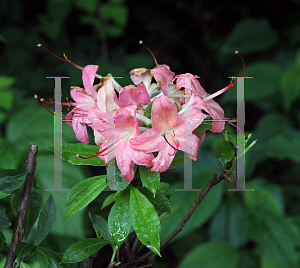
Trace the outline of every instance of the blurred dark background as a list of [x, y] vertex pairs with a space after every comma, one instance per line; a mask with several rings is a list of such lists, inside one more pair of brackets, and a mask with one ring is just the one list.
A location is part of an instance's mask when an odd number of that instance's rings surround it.
[[[300, 133], [299, 129], [300, 119], [300, 0], [275, 1], [194, 1], [172, 0], [135, 1], [113, 0], [106, 1], [88, 0], [47, 0], [37, 1], [1, 0], [0, 8], [0, 168], [12, 169], [24, 166], [31, 141], [39, 146], [38, 164], [36, 174], [38, 185], [43, 189], [53, 189], [53, 153], [44, 147], [53, 145], [53, 118], [32, 95], [36, 94], [47, 99], [54, 96], [53, 81], [45, 76], [72, 76], [63, 80], [63, 96], [68, 98], [70, 86], [82, 86], [81, 71], [67, 63], [59, 60], [35, 45], [39, 43], [59, 56], [65, 55], [72, 61], [81, 66], [97, 63], [101, 76], [111, 73], [115, 76], [124, 76], [118, 82], [124, 86], [130, 84], [129, 70], [142, 67], [152, 68], [156, 65], [149, 52], [138, 43], [141, 39], [153, 51], [159, 64], [167, 64], [176, 74], [189, 73], [201, 76], [200, 81], [208, 93], [213, 93], [230, 83], [228, 76], [239, 76], [242, 71], [242, 61], [233, 51], [238, 50], [245, 60], [246, 67], [245, 76], [253, 76], [253, 79], [245, 79], [246, 134], [253, 133], [250, 142], [257, 140], [257, 144], [246, 155], [246, 188], [256, 190], [252, 192], [227, 192], [228, 188], [235, 188], [234, 182], [229, 185], [225, 182], [218, 185], [209, 194], [180, 234], [162, 253], [162, 258], [151, 258], [155, 263], [153, 267], [201, 267], [278, 268], [299, 267], [300, 193]], [[74, 242], [85, 237], [94, 237], [87, 211], [107, 217], [110, 207], [100, 211], [104, 198], [110, 193], [104, 193], [83, 211], [62, 223], [66, 192], [52, 192], [59, 210], [53, 231], [41, 245], [62, 253]], [[213, 173], [222, 173], [221, 166], [214, 157], [214, 152], [222, 140], [222, 134], [207, 133], [206, 139], [199, 151], [198, 160], [193, 166], [193, 184], [203, 189]], [[183, 172], [182, 167], [162, 174], [162, 181], [170, 183], [171, 204], [187, 200], [180, 210], [162, 224], [161, 239], [165, 238], [182, 219], [195, 197], [193, 192], [177, 192], [173, 190], [183, 188]], [[78, 182], [93, 175], [103, 174], [106, 169], [70, 166], [64, 162], [63, 173], [63, 188], [69, 189]], [[226, 117], [236, 117], [236, 85], [216, 99], [224, 109]], [[106, 267], [112, 252], [108, 247], [99, 252], [94, 267]], [[63, 124], [63, 143], [76, 142], [75, 136], [71, 128]], [[13, 228], [2, 230], [9, 245]], [[11, 199], [7, 198], [1, 201], [9, 212]], [[227, 124], [226, 129], [233, 135], [236, 129]], [[30, 267], [40, 267], [33, 258]], [[44, 192], [43, 200], [47, 200], [50, 192]], [[14, 222], [15, 214], [10, 214], [9, 219]], [[29, 241], [35, 237], [33, 228]], [[5, 249], [1, 257], [6, 255]]]

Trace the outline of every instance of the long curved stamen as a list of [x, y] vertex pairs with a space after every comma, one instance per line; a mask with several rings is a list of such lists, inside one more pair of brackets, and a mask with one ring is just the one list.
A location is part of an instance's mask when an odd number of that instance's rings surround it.
[[[54, 115], [56, 115], [56, 113], [49, 110], [46, 105], [45, 103], [50, 104], [54, 104], [55, 102], [54, 103], [50, 97], [50, 102], [46, 101], [45, 99], [40, 97], [36, 94], [35, 93], [34, 98], [36, 98], [40, 99], [40, 100], [45, 108], [48, 112]], [[60, 103], [58, 104], [66, 105], [70, 105], [70, 103]], [[70, 117], [68, 116], [62, 115], [58, 115], [58, 116], [63, 117]], [[69, 122], [70, 122], [70, 120], [66, 120]]]
[[[228, 121], [225, 122], [227, 122], [236, 128], [240, 131], [243, 132], [239, 127]], [[248, 138], [247, 136], [244, 132], [245, 140], [249, 139]]]
[[111, 143], [111, 145], [110, 145], [98, 152], [95, 152], [95, 155], [85, 158], [80, 156], [80, 154], [78, 154], [75, 156], [83, 159], [88, 159], [101, 155], [99, 156], [104, 156], [108, 154], [108, 151], [106, 154], [102, 155], [100, 154], [102, 153], [110, 148], [114, 145], [115, 145], [115, 148], [117, 146], [119, 142], [124, 138], [122, 136], [121, 138], [115, 141], [115, 143]]
[[243, 75], [245, 70], [245, 65], [244, 61], [242, 57], [237, 50], [236, 52], [235, 50], [235, 54], [240, 55], [238, 56], [242, 59], [243, 65], [243, 69], [242, 73], [238, 79], [236, 81], [236, 79], [230, 82], [230, 84], [226, 87], [218, 91], [213, 94], [208, 96], [209, 97], [204, 98], [204, 101], [207, 101], [223, 93], [229, 89], [236, 83], [238, 82]]
[[44, 47], [43, 48], [42, 44], [37, 44], [37, 46], [42, 48], [54, 56], [61, 60], [69, 63], [75, 67], [81, 70], [83, 70], [83, 67], [80, 66], [74, 63], [67, 59], [64, 59], [58, 56]]
[[76, 157], [83, 159], [89, 159], [97, 156], [101, 153], [99, 152], [95, 152], [95, 155], [88, 157], [83, 157], [79, 155], [81, 154], [76, 154]]
[[[172, 155], [168, 154], [171, 156], [173, 156], [176, 152], [178, 149], [178, 147], [177, 148], [173, 147], [168, 141], [165, 136], [167, 135], [164, 133], [162, 133], [161, 136], [163, 136], [165, 140], [168, 144], [169, 146], [175, 150], [175, 153]], [[178, 142], [177, 141], [177, 146], [178, 146]]]
[[157, 65], [158, 65], [157, 61], [152, 51], [144, 44], [142, 40], [141, 41], [140, 39], [139, 44], [142, 44], [151, 54], [156, 64]]
[[[34, 98], [38, 99], [37, 98], [41, 100], [39, 101], [42, 101], [48, 104], [55, 104], [66, 105], [70, 107], [71, 106], [69, 105], [74, 106], [73, 103], [74, 102], [68, 102], [70, 101], [66, 102], [54, 102], [50, 97], [50, 101], [46, 101], [44, 98], [40, 97], [36, 94], [35, 93]], [[80, 102], [79, 104], [81, 104]], [[68, 101], [68, 98], [67, 99]]]
[[[35, 93], [34, 98], [40, 99], [47, 111], [54, 115], [56, 115], [56, 113], [49, 110], [45, 104], [45, 103], [50, 104], [57, 104], [69, 106], [72, 110], [73, 115], [72, 116], [68, 115], [57, 115], [63, 118], [67, 118], [63, 121], [70, 122], [72, 122], [72, 118], [71, 120], [70, 117], [75, 118], [76, 121], [76, 118], [82, 119], [82, 117], [86, 117], [87, 116], [89, 111], [88, 110], [84, 110], [80, 108], [76, 107], [76, 105], [81, 104], [87, 104], [89, 103], [84, 103], [74, 102], [76, 103], [70, 102], [65, 102], [59, 103], [61, 102], [54, 102], [50, 97], [50, 101], [46, 101], [45, 99], [40, 97], [36, 94]], [[72, 106], [74, 107], [71, 107]]]

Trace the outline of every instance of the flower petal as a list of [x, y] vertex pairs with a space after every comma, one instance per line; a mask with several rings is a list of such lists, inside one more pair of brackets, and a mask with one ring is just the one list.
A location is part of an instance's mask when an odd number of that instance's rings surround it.
[[127, 181], [132, 181], [132, 180], [134, 176], [134, 172], [133, 167], [134, 167], [134, 163], [130, 156], [129, 156], [127, 148], [129, 146], [127, 141], [117, 146], [115, 150], [116, 158], [118, 167], [124, 177]]
[[142, 134], [131, 139], [129, 141], [133, 149], [138, 150], [140, 150], [148, 153], [162, 150], [166, 145], [166, 143], [164, 139], [160, 134], [164, 131], [161, 129], [157, 129], [151, 128]]
[[171, 99], [170, 99], [166, 96], [161, 96], [154, 99], [153, 102], [151, 114], [152, 127], [157, 128], [170, 129], [179, 124], [180, 120], [177, 110], [173, 103]]
[[129, 72], [131, 79], [134, 83], [136, 85], [141, 84], [139, 83], [143, 82], [147, 89], [148, 91], [151, 83], [151, 80], [153, 76], [151, 72], [151, 70], [144, 68], [138, 68], [133, 70]]
[[87, 92], [87, 94], [91, 96], [95, 99], [96, 99], [97, 95], [95, 89], [93, 88], [94, 78], [95, 80], [95, 75], [98, 69], [98, 66], [96, 65], [88, 65], [83, 68], [82, 75], [83, 84], [86, 92]]
[[171, 81], [175, 74], [174, 72], [170, 71], [170, 67], [167, 65], [157, 65], [156, 67], [151, 70], [153, 71], [151, 71], [155, 78], [159, 86], [165, 95], [167, 96], [168, 92], [168, 88]]
[[83, 143], [89, 144], [89, 139], [87, 131], [87, 129], [86, 125], [82, 125], [81, 122], [82, 122], [82, 118], [76, 117], [77, 120], [72, 119], [72, 126], [76, 136], [77, 140]]
[[168, 169], [172, 162], [175, 156], [175, 153], [173, 148], [169, 146], [166, 146], [163, 150], [159, 151], [157, 157], [152, 161], [153, 165], [153, 166], [151, 169], [152, 172], [164, 172]]
[[120, 88], [120, 92], [118, 104], [121, 107], [126, 107], [126, 106], [134, 104], [134, 105], [138, 106], [141, 104], [146, 105], [150, 103], [150, 99], [149, 94], [146, 89], [145, 85], [142, 83], [138, 85], [136, 89], [136, 87], [132, 85], [124, 87], [125, 88]]

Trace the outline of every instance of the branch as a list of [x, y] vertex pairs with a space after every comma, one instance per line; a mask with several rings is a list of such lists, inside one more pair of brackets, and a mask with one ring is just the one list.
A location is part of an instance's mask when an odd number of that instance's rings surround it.
[[131, 255], [130, 252], [130, 246], [128, 236], [127, 236], [125, 240], [125, 244], [126, 254], [130, 260]]
[[[215, 173], [213, 176], [209, 181], [197, 200], [195, 201], [185, 217], [184, 218], [171, 234], [162, 242], [161, 241], [160, 247], [161, 249], [167, 245], [182, 229], [184, 226], [188, 221], [196, 209], [200, 204], [204, 198], [211, 189], [212, 187], [216, 185], [225, 178], [226, 171], [222, 171], [224, 172], [218, 177]], [[136, 260], [136, 262], [140, 262], [150, 257], [153, 253], [151, 250]], [[231, 161], [227, 163], [227, 165], [225, 169], [226, 170], [230, 169], [232, 165], [232, 159]]]
[[132, 253], [134, 256], [136, 254], [141, 245], [141, 243], [139, 239], [138, 238], [137, 236], [136, 238], [133, 245], [132, 250], [131, 254]]
[[93, 262], [97, 255], [98, 251], [91, 256], [86, 259], [86, 268], [92, 268], [93, 266]]
[[33, 180], [33, 176], [35, 171], [36, 165], [36, 158], [38, 151], [38, 146], [32, 143], [30, 144], [29, 155], [26, 164], [26, 169], [29, 169], [23, 186], [23, 190], [21, 200], [18, 209], [13, 235], [7, 258], [4, 268], [12, 268], [16, 257], [15, 254], [15, 250], [18, 243], [22, 241], [23, 235], [23, 231], [22, 231], [24, 220], [25, 215], [27, 208], [31, 190]]

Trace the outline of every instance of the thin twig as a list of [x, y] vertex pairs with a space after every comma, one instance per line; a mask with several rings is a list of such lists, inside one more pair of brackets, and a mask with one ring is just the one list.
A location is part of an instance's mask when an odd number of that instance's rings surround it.
[[129, 260], [130, 258], [131, 260], [130, 247], [128, 235], [125, 240], [125, 246], [126, 254]]
[[98, 251], [91, 256], [86, 259], [86, 268], [92, 268], [93, 266], [94, 259], [96, 258]]
[[[210, 190], [211, 190], [212, 187], [216, 185], [225, 178], [224, 176], [226, 172], [224, 171], [218, 178], [216, 174], [215, 173], [208, 183], [200, 195], [198, 200], [195, 201], [185, 217], [184, 218], [171, 234], [162, 242], [161, 241], [160, 247], [161, 249], [165, 246], [181, 231], [184, 226], [188, 221], [196, 209]], [[152, 251], [149, 251], [136, 260], [137, 263], [142, 261], [150, 257], [153, 253]], [[227, 165], [225, 169], [226, 170], [230, 169], [232, 165], [232, 159]]]
[[131, 255], [135, 255], [140, 247], [141, 245], [141, 243], [139, 239], [138, 238], [137, 236], [136, 238], [133, 245], [131, 253], [133, 254]]
[[21, 200], [18, 209], [13, 235], [6, 262], [3, 268], [12, 268], [16, 257], [15, 254], [15, 250], [18, 243], [22, 241], [23, 235], [23, 231], [22, 231], [24, 220], [25, 215], [27, 208], [31, 190], [33, 180], [33, 176], [35, 171], [36, 165], [36, 158], [38, 151], [38, 146], [32, 143], [30, 144], [29, 155], [26, 164], [26, 169], [29, 169], [23, 186], [23, 190]]

